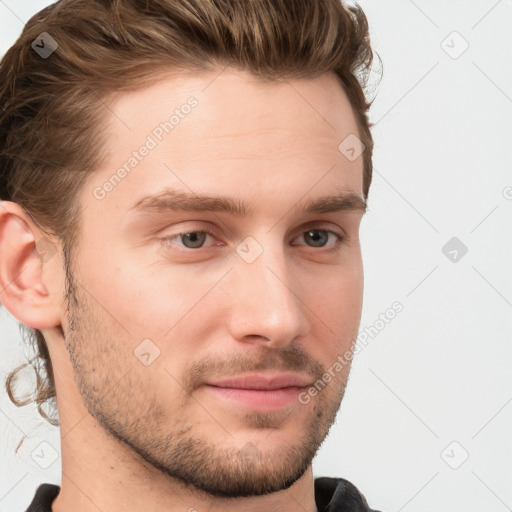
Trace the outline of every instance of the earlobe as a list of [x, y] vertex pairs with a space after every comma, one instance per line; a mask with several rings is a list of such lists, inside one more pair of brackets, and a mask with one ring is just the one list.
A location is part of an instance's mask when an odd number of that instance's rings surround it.
[[35, 329], [43, 329], [53, 327], [60, 324], [60, 313], [57, 299], [43, 282], [43, 275], [44, 265], [56, 265], [56, 260], [52, 261], [57, 252], [57, 247], [37, 226], [19, 204], [8, 201], [0, 201], [0, 302], [14, 317], [24, 324]]

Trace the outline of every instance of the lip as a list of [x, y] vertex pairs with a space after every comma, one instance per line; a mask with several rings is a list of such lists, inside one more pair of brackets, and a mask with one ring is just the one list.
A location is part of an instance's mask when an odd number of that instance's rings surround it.
[[275, 390], [290, 387], [305, 387], [311, 384], [311, 379], [294, 373], [261, 373], [259, 374], [247, 374], [236, 377], [217, 380], [211, 380], [206, 382], [207, 385], [216, 387], [259, 390]]
[[282, 373], [278, 374], [252, 374], [206, 382], [204, 388], [209, 394], [232, 406], [236, 406], [258, 412], [266, 412], [277, 411], [297, 404], [299, 394], [311, 384], [311, 379], [297, 374], [289, 373]]

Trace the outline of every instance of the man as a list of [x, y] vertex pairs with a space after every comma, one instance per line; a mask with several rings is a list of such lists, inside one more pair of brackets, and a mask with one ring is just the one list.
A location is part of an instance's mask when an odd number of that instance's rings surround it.
[[[311, 462], [334, 420], [348, 380], [351, 355], [360, 322], [363, 282], [359, 229], [370, 187], [372, 142], [362, 84], [372, 61], [366, 18], [358, 7], [345, 7], [336, 0], [188, 0], [61, 0], [32, 17], [0, 66], [0, 193], [0, 297], [3, 305], [31, 332], [46, 371], [46, 381], [35, 392], [37, 404], [56, 398], [61, 435], [62, 485], [41, 485], [27, 511], [261, 511], [370, 511], [365, 498], [349, 480], [313, 477]], [[11, 393], [15, 371], [6, 382]]]

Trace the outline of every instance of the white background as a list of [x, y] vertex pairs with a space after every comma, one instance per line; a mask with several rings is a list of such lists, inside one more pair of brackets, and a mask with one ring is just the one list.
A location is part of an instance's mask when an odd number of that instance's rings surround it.
[[[504, 511], [512, 509], [512, 371], [512, 187], [511, 125], [512, 95], [512, 1], [370, 0], [360, 2], [368, 16], [374, 48], [383, 59], [384, 73], [372, 110], [375, 170], [369, 200], [370, 208], [360, 227], [366, 280], [361, 332], [373, 324], [397, 300], [405, 309], [374, 335], [356, 357], [347, 392], [336, 423], [317, 456], [314, 467], [315, 475], [346, 477], [361, 489], [372, 507], [386, 511]], [[43, 440], [59, 449], [58, 429], [47, 425], [30, 406], [17, 410], [0, 390], [0, 512], [24, 512], [39, 482], [60, 483], [60, 458], [46, 470], [40, 468], [29, 455]], [[0, 55], [15, 41], [28, 17], [50, 2], [0, 0]], [[24, 358], [16, 321], [0, 308], [1, 379]], [[453, 263], [441, 249], [454, 236], [468, 248], [468, 253]], [[29, 435], [16, 457], [14, 450], [24, 432]]]

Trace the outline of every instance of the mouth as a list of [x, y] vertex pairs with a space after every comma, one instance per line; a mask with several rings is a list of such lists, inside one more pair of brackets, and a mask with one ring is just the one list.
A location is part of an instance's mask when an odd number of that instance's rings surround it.
[[232, 378], [208, 381], [204, 385], [205, 390], [211, 395], [225, 402], [258, 412], [266, 412], [277, 411], [298, 403], [298, 395], [311, 385], [311, 378], [291, 373], [280, 373], [278, 374], [247, 374]]

